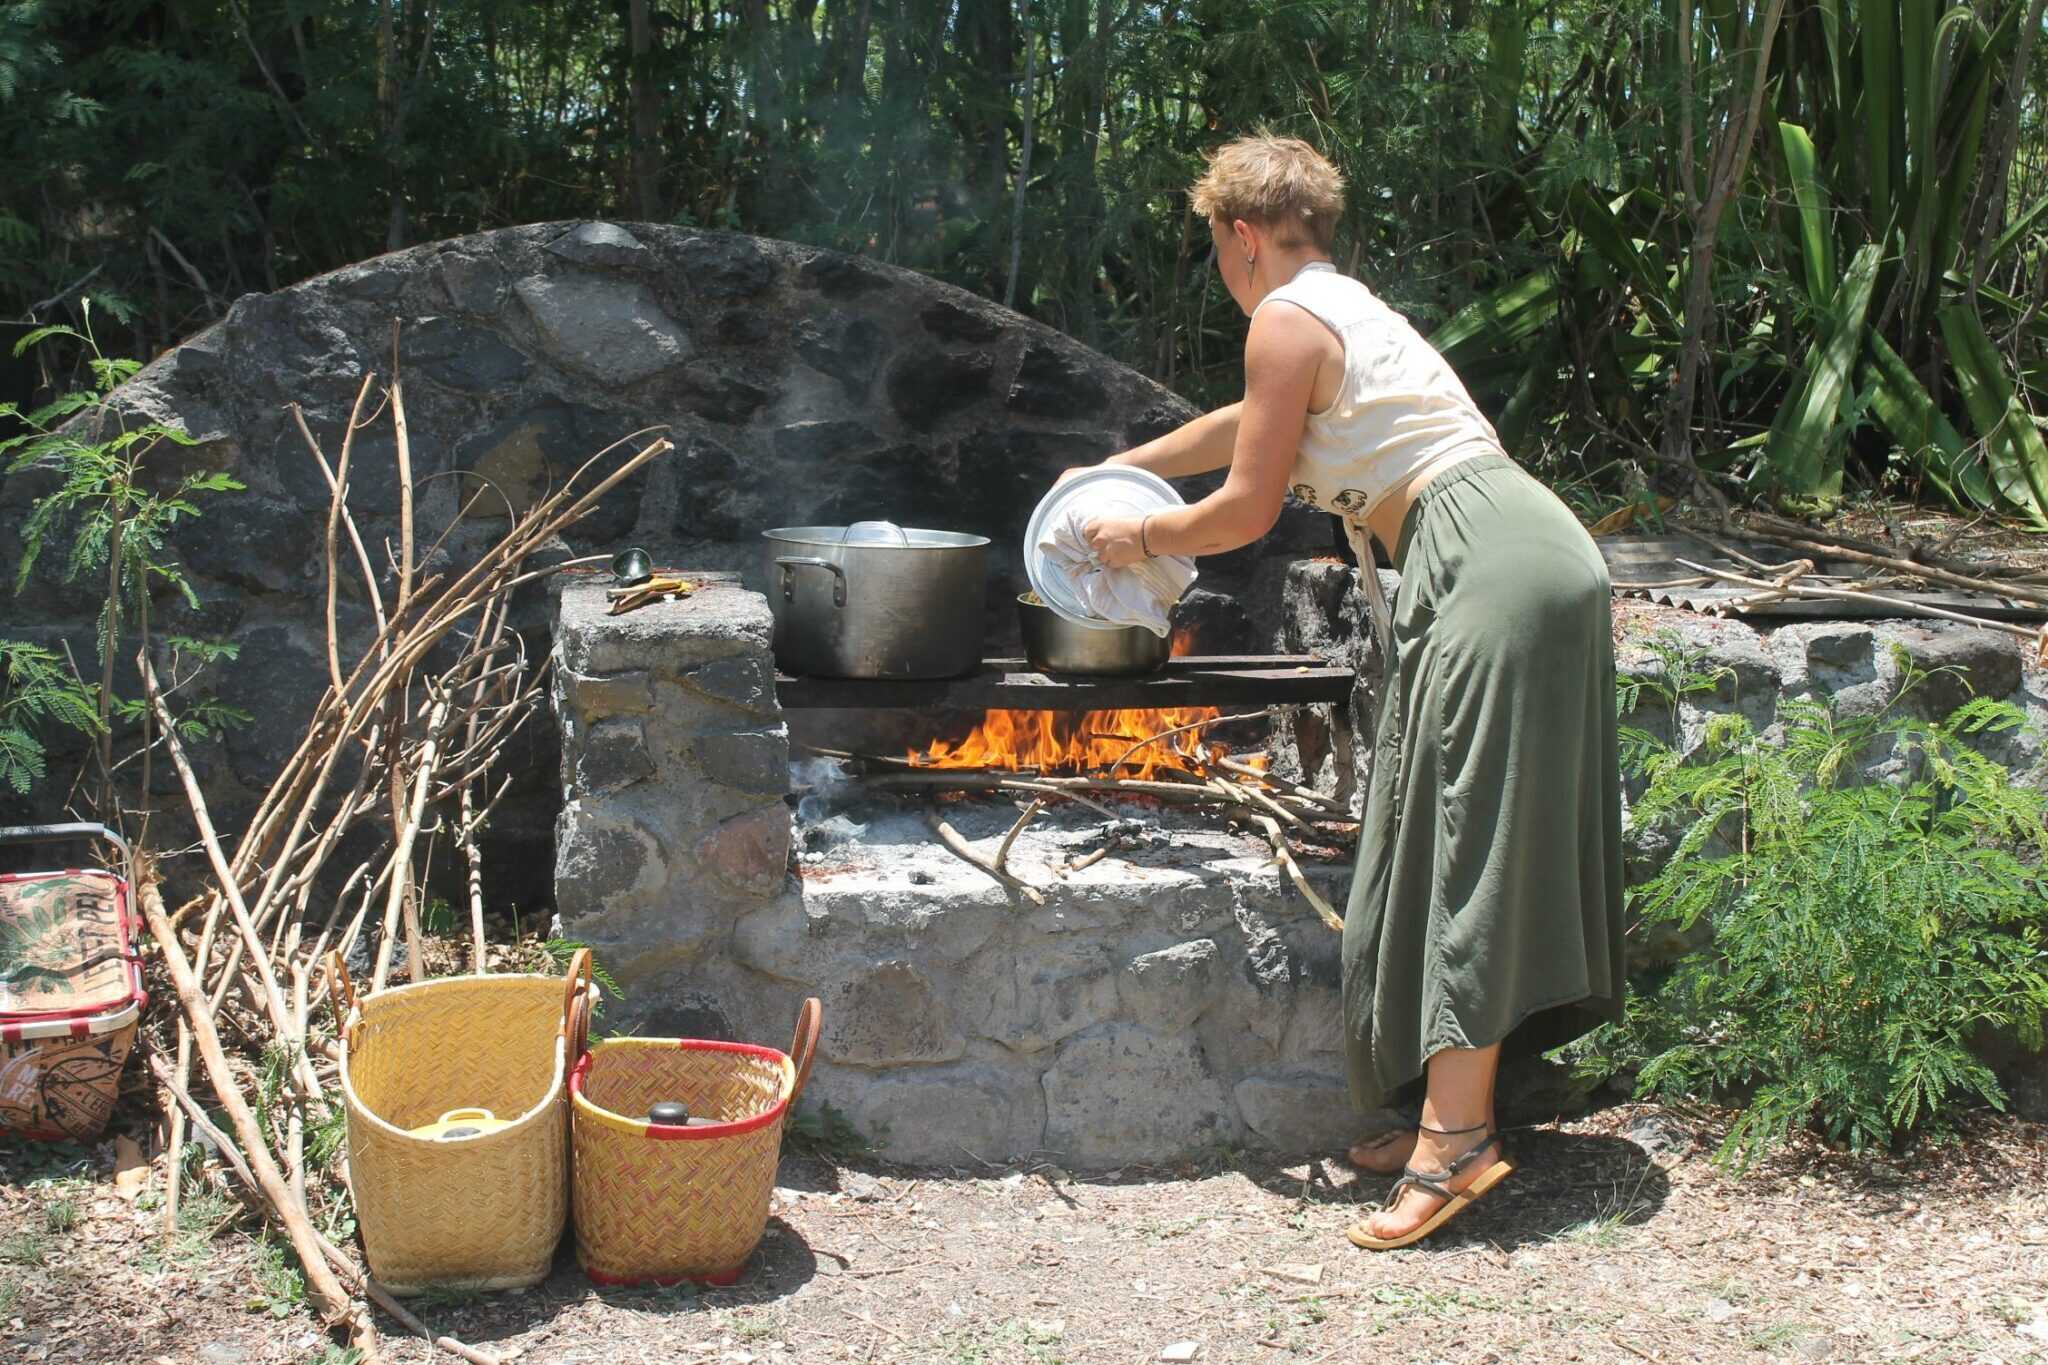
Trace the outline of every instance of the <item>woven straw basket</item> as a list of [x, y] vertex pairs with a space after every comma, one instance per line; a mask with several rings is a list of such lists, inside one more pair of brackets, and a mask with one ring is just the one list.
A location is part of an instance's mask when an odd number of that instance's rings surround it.
[[[569, 1081], [574, 1120], [575, 1225], [579, 1260], [590, 1279], [607, 1284], [733, 1283], [764, 1234], [785, 1123], [810, 1074], [821, 1021], [821, 1004], [814, 998], [804, 1002], [790, 1053], [744, 1044], [691, 1040], [622, 1038], [599, 1042], [577, 1063]], [[695, 1116], [719, 1120], [707, 1126], [658, 1125], [641, 1118], [659, 1101], [680, 1101]]]
[[[582, 1052], [588, 1028], [590, 954], [578, 951], [565, 978], [533, 975], [457, 976], [389, 989], [358, 999], [337, 953], [328, 959], [342, 1041], [340, 1070], [347, 1111], [349, 1171], [365, 1253], [374, 1278], [396, 1295], [417, 1294], [430, 1288], [497, 1289], [529, 1286], [547, 1276], [566, 1221], [568, 1140], [565, 1085], [568, 1068]], [[410, 1132], [462, 1107], [488, 1109], [507, 1126], [460, 1140], [439, 1141]]]

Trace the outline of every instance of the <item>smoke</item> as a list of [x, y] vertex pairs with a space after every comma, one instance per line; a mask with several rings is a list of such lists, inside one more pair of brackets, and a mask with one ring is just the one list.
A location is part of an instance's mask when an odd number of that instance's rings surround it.
[[818, 757], [798, 760], [790, 768], [792, 789], [801, 792], [796, 807], [796, 815], [807, 847], [813, 849], [862, 839], [868, 826], [856, 823], [844, 815], [833, 813], [836, 805], [847, 793], [850, 785], [843, 764], [838, 760]]

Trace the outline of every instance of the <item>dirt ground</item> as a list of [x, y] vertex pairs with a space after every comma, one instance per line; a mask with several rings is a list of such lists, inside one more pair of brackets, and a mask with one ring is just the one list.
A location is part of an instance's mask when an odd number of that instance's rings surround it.
[[[601, 1290], [583, 1279], [566, 1244], [552, 1278], [533, 1291], [417, 1303], [430, 1324], [502, 1359], [526, 1362], [1029, 1362], [1618, 1361], [2048, 1361], [2048, 1129], [1985, 1115], [1961, 1141], [1870, 1161], [1809, 1145], [1739, 1179], [1710, 1165], [1716, 1118], [1632, 1104], [1510, 1135], [1519, 1173], [1426, 1248], [1376, 1255], [1353, 1251], [1341, 1232], [1385, 1187], [1333, 1161], [1302, 1164], [1228, 1151], [1199, 1164], [1075, 1177], [1051, 1165], [944, 1171], [786, 1155], [766, 1240], [741, 1284], [727, 1290]], [[120, 1191], [111, 1147], [0, 1145], [0, 1358], [9, 1361], [343, 1361], [318, 1332], [280, 1250], [254, 1238], [226, 1199], [192, 1199], [178, 1237], [164, 1244], [152, 1189]], [[391, 1360], [452, 1359], [380, 1318]]]

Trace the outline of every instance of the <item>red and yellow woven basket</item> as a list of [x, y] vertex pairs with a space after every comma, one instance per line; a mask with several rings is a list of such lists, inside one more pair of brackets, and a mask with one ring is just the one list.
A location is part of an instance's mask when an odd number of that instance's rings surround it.
[[[0, 1137], [91, 1142], [99, 1136], [115, 1108], [122, 1069], [130, 1051], [145, 998], [127, 877], [101, 868], [73, 867], [0, 875]], [[94, 841], [111, 845], [126, 862], [127, 847], [115, 832], [94, 823], [0, 828], [0, 845]]]
[[[592, 1280], [604, 1284], [734, 1283], [765, 1231], [785, 1123], [811, 1072], [821, 1020], [821, 1006], [815, 997], [804, 1002], [790, 1053], [753, 1045], [697, 1040], [620, 1038], [598, 1042], [579, 1060], [568, 1081], [573, 1117], [574, 1220], [579, 1262]], [[659, 1101], [681, 1101], [693, 1115], [717, 1120], [701, 1127], [655, 1124], [642, 1117]]]

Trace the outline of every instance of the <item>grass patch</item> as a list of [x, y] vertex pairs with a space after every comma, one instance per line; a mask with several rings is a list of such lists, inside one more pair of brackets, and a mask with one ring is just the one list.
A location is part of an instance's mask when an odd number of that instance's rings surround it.
[[1457, 1317], [1469, 1312], [1499, 1310], [1499, 1302], [1489, 1297], [1460, 1290], [1438, 1292], [1400, 1285], [1388, 1284], [1373, 1287], [1369, 1292], [1370, 1298], [1382, 1305], [1395, 1309], [1397, 1316], [1419, 1315], [1434, 1317]]
[[69, 1197], [59, 1197], [44, 1204], [42, 1212], [45, 1226], [49, 1232], [59, 1235], [69, 1234], [78, 1225], [81, 1215], [77, 1202]]
[[1616, 1182], [1608, 1194], [1597, 1199], [1593, 1216], [1554, 1235], [1552, 1240], [1592, 1248], [1612, 1248], [1623, 1242], [1626, 1229], [1643, 1220], [1656, 1209], [1654, 1203], [1643, 1197], [1642, 1192], [1652, 1168], [1645, 1166], [1633, 1185], [1625, 1190], [1621, 1182]]
[[47, 1265], [48, 1243], [42, 1229], [24, 1228], [0, 1238], [0, 1263], [42, 1268]]
[[304, 1279], [295, 1259], [286, 1248], [265, 1235], [255, 1245], [255, 1285], [249, 1301], [251, 1307], [280, 1319], [289, 1316], [304, 1304], [306, 1291]]

